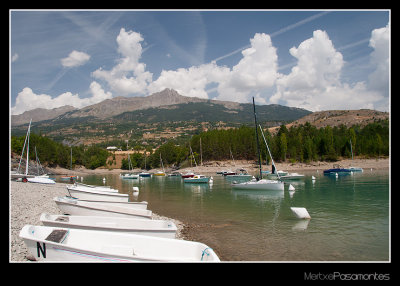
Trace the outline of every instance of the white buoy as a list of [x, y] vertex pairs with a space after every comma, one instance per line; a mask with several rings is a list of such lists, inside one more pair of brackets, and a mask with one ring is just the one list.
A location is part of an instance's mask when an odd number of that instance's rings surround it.
[[316, 179], [313, 175], [312, 178], [313, 181], [316, 180]]
[[132, 186], [133, 192], [139, 192], [139, 188], [135, 186], [133, 188]]
[[335, 173], [336, 178], [338, 178], [338, 173]]
[[103, 176], [103, 182], [107, 181], [106, 180], [105, 176], [104, 178]]
[[291, 209], [295, 216], [300, 219], [311, 219], [311, 217], [306, 209], [307, 208], [297, 207], [291, 207]]
[[296, 189], [291, 185], [293, 184], [290, 184], [288, 189], [289, 191], [293, 191]]

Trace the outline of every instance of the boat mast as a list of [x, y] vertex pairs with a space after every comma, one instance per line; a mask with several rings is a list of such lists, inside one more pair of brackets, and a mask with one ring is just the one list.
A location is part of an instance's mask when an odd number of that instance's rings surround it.
[[29, 125], [26, 137], [25, 139], [23, 148], [20, 159], [17, 171], [18, 174], [19, 172], [21, 163], [25, 148], [26, 144], [27, 141], [29, 136], [31, 123], [32, 119], [31, 118]]
[[27, 134], [27, 151], [26, 166], [25, 175], [28, 175], [29, 161], [29, 141], [30, 133], [31, 121], [30, 123]]
[[352, 162], [353, 160], [353, 156], [352, 145], [351, 138], [350, 140], [350, 144], [352, 157]]
[[258, 140], [257, 121], [255, 107], [254, 96], [253, 98], [253, 107], [255, 123], [256, 139], [258, 155], [259, 165], [259, 171], [260, 179], [262, 179], [262, 171], [261, 163], [259, 143]]

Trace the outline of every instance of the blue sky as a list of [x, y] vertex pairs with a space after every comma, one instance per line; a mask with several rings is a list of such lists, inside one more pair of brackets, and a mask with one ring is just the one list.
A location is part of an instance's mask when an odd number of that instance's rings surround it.
[[79, 108], [118, 96], [146, 96], [166, 88], [173, 88], [183, 95], [241, 102], [250, 102], [253, 95], [259, 104], [278, 104], [305, 108], [313, 111], [335, 109], [351, 109], [368, 108], [389, 111], [390, 43], [390, 11], [381, 10], [375, 11], [296, 10], [292, 11], [258, 10], [227, 11], [215, 10], [163, 11], [99, 11], [11, 10], [10, 15], [10, 107], [13, 115], [38, 107], [53, 108], [68, 104]]

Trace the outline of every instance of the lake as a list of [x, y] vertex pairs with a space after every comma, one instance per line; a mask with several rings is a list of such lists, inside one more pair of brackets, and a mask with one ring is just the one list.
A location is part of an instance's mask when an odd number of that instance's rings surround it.
[[[336, 177], [323, 175], [321, 171], [312, 171], [302, 172], [307, 176], [300, 180], [290, 182], [295, 188], [295, 192], [289, 192], [286, 182], [284, 192], [236, 190], [232, 190], [229, 179], [214, 173], [204, 174], [213, 176], [213, 184], [187, 184], [179, 177], [154, 177], [137, 180], [123, 180], [116, 174], [83, 176], [83, 183], [99, 185], [103, 185], [102, 178], [106, 178], [106, 184], [118, 189], [120, 193], [129, 193], [131, 201], [148, 201], [148, 209], [160, 215], [178, 219], [189, 226], [189, 235], [195, 240], [206, 244], [214, 249], [222, 261], [390, 261], [390, 232], [389, 215], [390, 209], [389, 170], [372, 170], [368, 169], [361, 173]], [[310, 221], [297, 219], [289, 207], [306, 207], [311, 217]], [[132, 196], [132, 186], [138, 186], [140, 191], [137, 197]], [[316, 181], [311, 180], [311, 176], [316, 176]]]

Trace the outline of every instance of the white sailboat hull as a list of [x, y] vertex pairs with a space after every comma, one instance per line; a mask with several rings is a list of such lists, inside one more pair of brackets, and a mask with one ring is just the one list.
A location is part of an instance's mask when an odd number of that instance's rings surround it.
[[156, 261], [179, 261], [183, 262], [210, 261], [220, 262], [218, 257], [213, 250], [203, 243], [174, 239], [101, 231], [61, 228], [57, 228], [42, 226], [25, 225], [20, 232], [20, 236], [24, 241], [27, 246], [30, 253], [34, 256], [36, 260], [49, 261], [68, 261], [107, 262]]
[[28, 182], [32, 183], [49, 184], [55, 184], [55, 181], [51, 179], [43, 177], [37, 176], [36, 176], [32, 178], [27, 178]]
[[284, 189], [284, 183], [279, 181], [262, 179], [263, 180], [256, 181], [254, 180], [246, 182], [234, 184], [230, 185], [235, 189], [239, 189], [258, 190], [278, 190], [283, 191]]
[[68, 228], [72, 228], [92, 230], [103, 231], [111, 231], [124, 233], [154, 236], [168, 238], [175, 238], [177, 229], [176, 225], [172, 221], [162, 220], [150, 220], [144, 219], [122, 218], [98, 216], [77, 216], [73, 215], [69, 216], [61, 215], [54, 215], [43, 213], [40, 218], [41, 223], [46, 226]]
[[138, 202], [122, 202], [106, 201], [102, 201], [84, 200], [76, 199], [68, 197], [66, 198], [71, 199], [73, 199], [82, 202], [88, 202], [94, 205], [96, 204], [112, 206], [121, 207], [131, 208], [147, 210], [148, 202], [144, 201]]
[[78, 183], [75, 182], [75, 184], [71, 186], [68, 187], [79, 190], [96, 191], [109, 192], [114, 193], [118, 193], [118, 189], [114, 189], [109, 186], [99, 186], [89, 185]]
[[150, 210], [147, 210], [132, 208], [116, 206], [111, 206], [97, 203], [95, 204], [88, 202], [79, 201], [67, 198], [55, 197], [54, 200], [57, 205], [61, 211], [65, 214], [73, 215], [94, 216], [108, 216], [117, 217], [134, 218], [151, 219], [152, 213]]
[[129, 198], [129, 194], [121, 194], [114, 192], [96, 190], [92, 190], [80, 188], [67, 187], [69, 194], [73, 197], [83, 200], [102, 201], [106, 201], [106, 200], [110, 201], [121, 202], [128, 202]]

